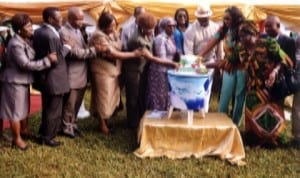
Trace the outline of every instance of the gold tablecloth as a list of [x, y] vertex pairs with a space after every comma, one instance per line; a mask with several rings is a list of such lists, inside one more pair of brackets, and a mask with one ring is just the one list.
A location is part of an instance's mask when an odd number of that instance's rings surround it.
[[134, 152], [135, 155], [142, 158], [147, 157], [156, 157], [165, 156], [172, 159], [179, 158], [189, 157], [193, 155], [197, 158], [207, 155], [216, 155], [223, 159], [227, 159], [231, 164], [243, 165], [246, 163], [242, 160], [245, 158], [245, 153], [242, 140], [238, 129], [226, 115], [222, 113], [207, 113], [205, 118], [201, 118], [201, 114], [195, 113], [192, 125], [187, 125], [187, 113], [182, 111], [182, 112], [177, 111], [173, 113], [170, 119], [166, 119], [166, 115], [160, 117], [156, 116], [153, 117], [153, 113], [151, 111], [147, 111], [141, 121], [138, 138], [141, 146]]

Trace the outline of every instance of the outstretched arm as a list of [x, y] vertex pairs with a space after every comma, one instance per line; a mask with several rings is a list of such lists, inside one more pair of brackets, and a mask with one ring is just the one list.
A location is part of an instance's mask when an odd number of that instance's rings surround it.
[[167, 65], [171, 66], [177, 69], [178, 67], [178, 63], [165, 59], [154, 56], [153, 55], [150, 51], [144, 48], [143, 51], [143, 55], [145, 58], [146, 59], [160, 64]]
[[200, 56], [205, 56], [218, 42], [219, 44], [219, 40], [213, 37], [209, 40], [209, 41], [206, 47], [201, 50], [198, 54]]

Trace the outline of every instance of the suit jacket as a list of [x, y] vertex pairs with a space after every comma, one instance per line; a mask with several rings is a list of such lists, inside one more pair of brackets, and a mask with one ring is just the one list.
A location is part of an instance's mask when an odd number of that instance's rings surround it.
[[296, 62], [296, 58], [295, 54], [296, 52], [296, 48], [295, 41], [291, 38], [285, 35], [281, 34], [280, 34], [277, 40], [277, 41], [279, 44], [281, 48], [292, 60], [295, 66]]
[[71, 39], [75, 41], [75, 46], [71, 49], [70, 53], [66, 56], [67, 67], [68, 71], [68, 78], [71, 90], [72, 89], [77, 89], [85, 87], [87, 83], [87, 60], [85, 59], [97, 57], [96, 56], [96, 51], [94, 47], [88, 48], [87, 44], [85, 42], [82, 35], [78, 29], [78, 35], [74, 29], [69, 23], [65, 23], [67, 24], [63, 26], [60, 31], [60, 35], [63, 40], [67, 41]]
[[45, 93], [53, 95], [57, 95], [67, 93], [70, 89], [68, 81], [67, 67], [65, 59], [65, 56], [68, 54], [69, 50], [68, 48], [64, 46], [59, 36], [51, 29], [44, 23], [41, 28], [37, 29], [34, 34], [33, 39], [34, 48], [36, 52], [36, 60], [44, 57], [52, 52], [56, 52], [58, 59], [57, 64], [53, 65], [48, 69], [41, 71], [38, 75], [38, 82], [40, 86], [40, 90]]
[[18, 35], [15, 35], [9, 42], [7, 49], [7, 54], [5, 60], [5, 65], [0, 76], [1, 76], [1, 81], [8, 82], [8, 83], [25, 84], [29, 84], [33, 82], [33, 72], [31, 71], [38, 71], [42, 70], [51, 66], [49, 59], [46, 57], [44, 57], [37, 61], [34, 60], [35, 54], [35, 52], [33, 48]]
[[[136, 30], [132, 35], [129, 40], [127, 45], [128, 49], [128, 51], [134, 51], [135, 49], [144, 48], [148, 49], [151, 53], [153, 50], [153, 38], [151, 38], [148, 40], [144, 38], [144, 37], [138, 29], [136, 29]], [[127, 60], [123, 61], [122, 66], [123, 73], [128, 71], [132, 72], [133, 71], [142, 73], [147, 65], [148, 63], [148, 61], [142, 57], [138, 58], [134, 58]]]

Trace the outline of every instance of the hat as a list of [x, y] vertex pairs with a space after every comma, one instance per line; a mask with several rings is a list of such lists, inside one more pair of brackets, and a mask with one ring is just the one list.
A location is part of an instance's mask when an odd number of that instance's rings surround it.
[[11, 22], [11, 18], [9, 17], [5, 17], [1, 19], [0, 24], [5, 26], [6, 25], [10, 24]]
[[203, 18], [210, 17], [212, 15], [212, 11], [209, 4], [207, 3], [201, 3], [197, 8], [197, 9], [194, 14], [197, 18]]
[[7, 31], [9, 28], [6, 26], [0, 26], [0, 32], [5, 31]]

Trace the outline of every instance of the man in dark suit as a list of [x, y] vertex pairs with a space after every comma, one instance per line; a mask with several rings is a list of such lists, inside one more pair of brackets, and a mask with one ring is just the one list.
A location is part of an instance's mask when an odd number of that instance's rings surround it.
[[55, 147], [60, 145], [61, 143], [55, 140], [57, 133], [61, 127], [62, 118], [63, 102], [63, 98], [64, 94], [68, 92], [70, 88], [69, 86], [66, 62], [64, 58], [68, 53], [71, 48], [69, 45], [64, 45], [59, 35], [58, 30], [62, 24], [62, 17], [60, 12], [58, 8], [52, 7], [48, 7], [43, 10], [43, 19], [44, 23], [40, 28], [35, 31], [33, 39], [34, 43], [34, 48], [36, 52], [36, 59], [40, 59], [48, 54], [52, 52], [56, 52], [58, 60], [56, 64], [45, 70], [39, 73], [38, 81], [42, 95], [42, 120], [39, 133], [40, 132], [41, 137], [40, 140], [41, 143], [51, 147]]
[[295, 54], [296, 50], [295, 41], [291, 38], [289, 36], [285, 35], [280, 32], [280, 21], [279, 17], [275, 16], [268, 16], [265, 20], [265, 30], [268, 36], [269, 36], [276, 39], [280, 46], [283, 51], [293, 60], [294, 64], [296, 59]]

